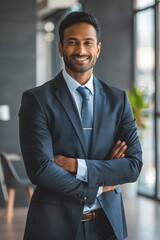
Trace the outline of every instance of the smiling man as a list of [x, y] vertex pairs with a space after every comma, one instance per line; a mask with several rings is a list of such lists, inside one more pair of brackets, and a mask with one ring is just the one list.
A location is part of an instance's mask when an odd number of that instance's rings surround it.
[[101, 43], [98, 41], [96, 32], [94, 26], [84, 22], [85, 23], [79, 23], [69, 26], [66, 30], [65, 28], [63, 37], [64, 36], [62, 40], [59, 44], [59, 49], [60, 53], [64, 60], [65, 66], [65, 68], [68, 74], [77, 79], [77, 75], [80, 77], [77, 81], [81, 84], [85, 84], [91, 76], [93, 69], [93, 67], [95, 64], [100, 52]]
[[66, 16], [62, 21], [59, 28], [60, 41], [58, 46], [60, 54], [64, 61], [65, 67], [54, 79], [39, 87], [26, 91], [23, 95], [19, 114], [20, 122], [20, 140], [22, 152], [28, 176], [36, 187], [30, 204], [24, 236], [24, 240], [121, 240], [127, 238], [127, 231], [120, 185], [122, 184], [136, 181], [140, 173], [142, 165], [142, 152], [132, 111], [125, 92], [119, 89], [109, 86], [96, 78], [93, 74], [93, 68], [100, 53], [101, 46], [100, 39], [100, 27], [95, 17], [85, 12], [73, 12]]

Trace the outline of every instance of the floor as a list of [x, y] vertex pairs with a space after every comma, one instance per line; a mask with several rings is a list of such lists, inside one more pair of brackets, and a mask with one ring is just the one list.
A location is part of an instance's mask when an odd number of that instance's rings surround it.
[[25, 222], [26, 217], [27, 213], [27, 208], [16, 208], [14, 212], [14, 217], [13, 222], [12, 224], [8, 224], [4, 223], [3, 218], [3, 212], [1, 208], [0, 212], [0, 240], [22, 240], [23, 238], [23, 234]]
[[139, 198], [129, 199], [125, 199], [124, 203], [126, 211], [127, 222], [128, 228], [129, 238], [128, 236], [127, 240], [160, 240], [160, 202], [153, 201], [153, 200], [142, 197], [137, 197]]
[[[143, 197], [140, 197], [136, 198], [126, 198], [124, 201], [128, 226], [129, 238], [128, 236], [127, 240], [160, 240], [160, 203]], [[14, 212], [15, 213], [13, 223], [8, 225], [3, 222], [3, 212], [1, 208], [0, 212], [0, 240], [22, 240], [23, 238], [23, 234], [25, 221], [27, 212], [27, 208], [16, 208]]]

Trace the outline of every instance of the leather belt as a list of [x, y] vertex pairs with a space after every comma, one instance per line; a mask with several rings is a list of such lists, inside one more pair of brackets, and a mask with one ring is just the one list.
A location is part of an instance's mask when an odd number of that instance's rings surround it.
[[81, 221], [88, 221], [93, 220], [99, 217], [102, 212], [102, 211], [103, 210], [100, 209], [96, 210], [89, 212], [83, 214], [81, 218]]

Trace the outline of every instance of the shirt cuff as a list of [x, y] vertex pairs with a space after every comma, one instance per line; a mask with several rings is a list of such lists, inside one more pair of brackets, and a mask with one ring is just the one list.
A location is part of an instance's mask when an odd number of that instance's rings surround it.
[[85, 182], [89, 181], [88, 180], [88, 176], [87, 167], [86, 163], [84, 159], [77, 159], [77, 161], [78, 165], [76, 178]]
[[99, 187], [97, 194], [96, 198], [97, 197], [100, 196], [102, 193], [103, 189], [102, 185], [101, 187]]

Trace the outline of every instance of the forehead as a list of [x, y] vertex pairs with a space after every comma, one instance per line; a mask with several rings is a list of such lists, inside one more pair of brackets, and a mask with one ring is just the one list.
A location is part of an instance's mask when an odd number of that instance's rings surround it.
[[97, 34], [95, 29], [93, 25], [83, 22], [85, 23], [80, 23], [74, 24], [70, 26], [64, 30], [64, 38], [83, 38], [81, 39], [86, 38], [97, 38]]

